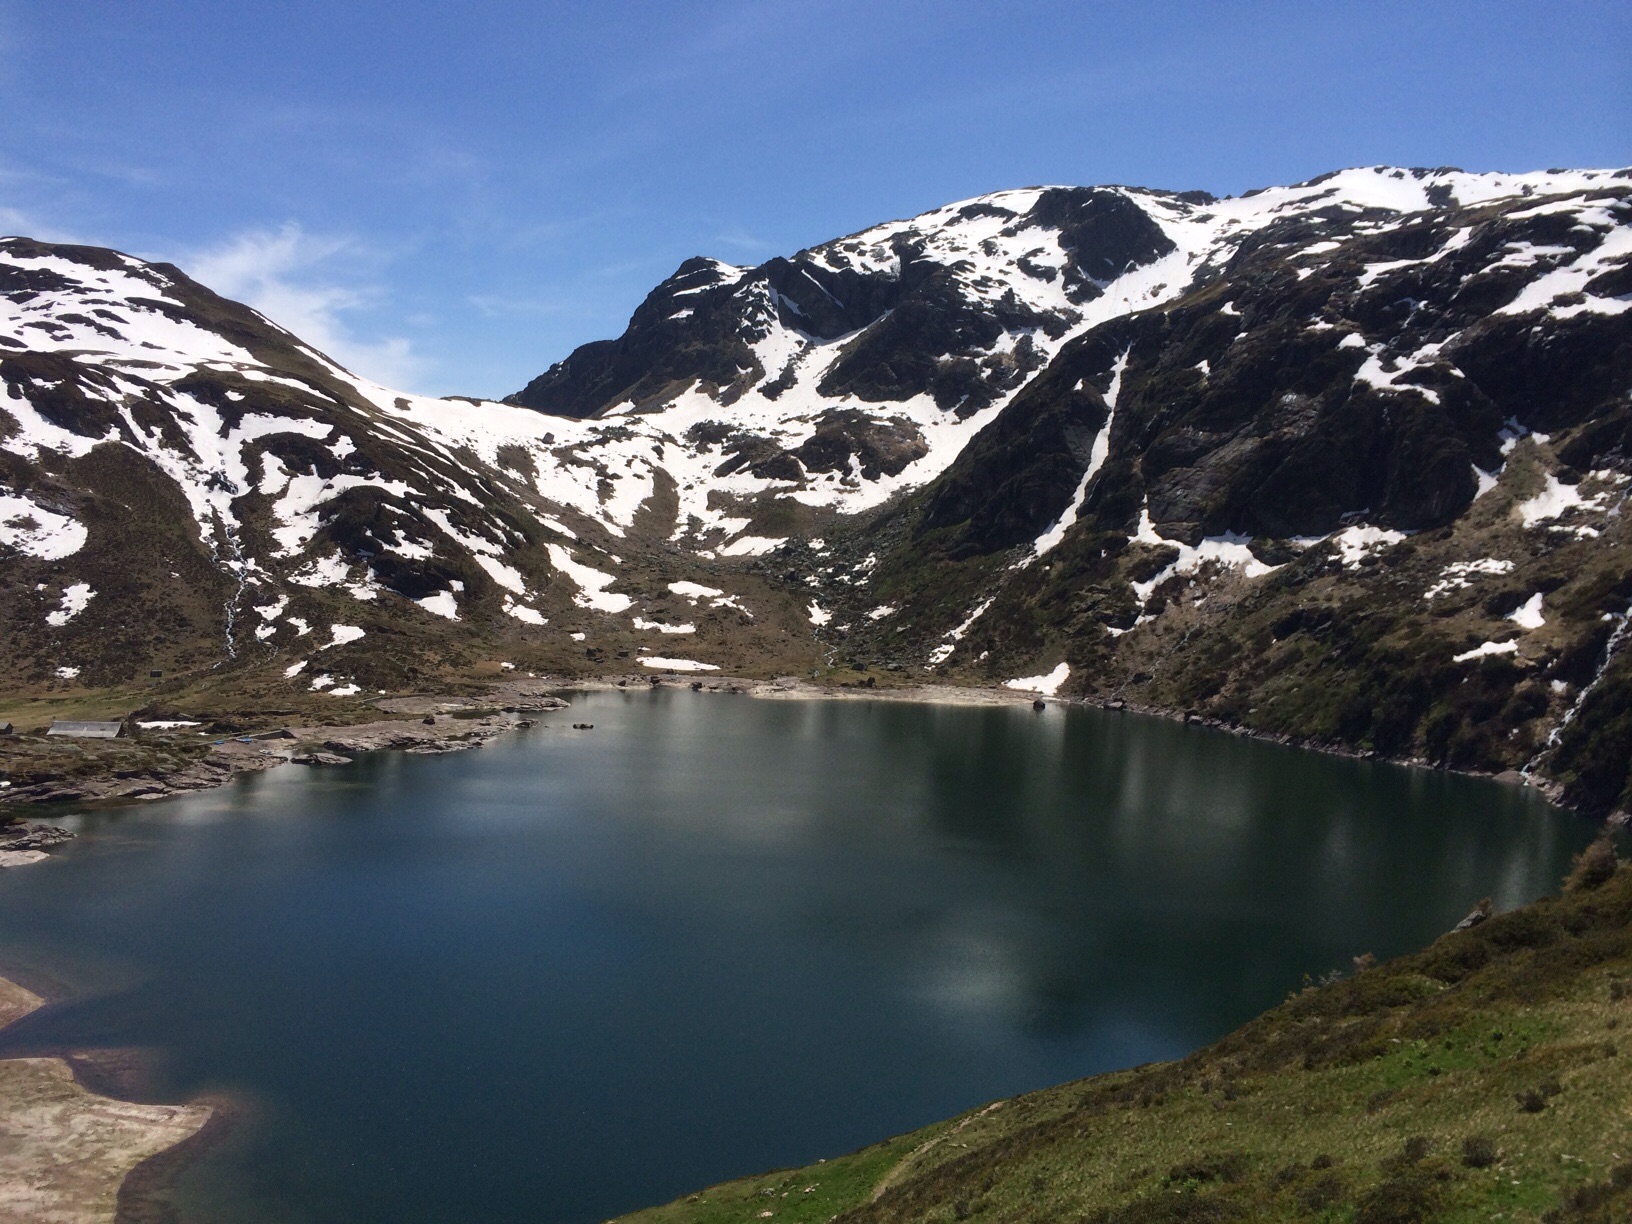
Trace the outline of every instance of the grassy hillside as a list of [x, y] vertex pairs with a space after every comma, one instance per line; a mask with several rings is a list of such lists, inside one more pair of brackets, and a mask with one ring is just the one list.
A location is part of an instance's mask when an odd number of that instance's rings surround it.
[[838, 1159], [725, 1184], [627, 1218], [646, 1224], [725, 1224], [736, 1221], [1081, 1221], [1087, 1224], [1271, 1221], [1391, 1224], [1413, 1221], [1632, 1221], [1632, 864], [1619, 863], [1604, 839], [1583, 855], [1563, 894], [1443, 936], [1426, 950], [1299, 992], [1225, 1039], [1180, 1061], [1104, 1075], [1006, 1101]]

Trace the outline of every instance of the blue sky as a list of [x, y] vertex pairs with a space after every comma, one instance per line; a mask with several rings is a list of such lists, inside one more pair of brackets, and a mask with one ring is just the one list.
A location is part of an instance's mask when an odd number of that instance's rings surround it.
[[1000, 2], [470, 3], [418, 0], [291, 0], [255, 5], [206, 0], [0, 0], [0, 231], [105, 244], [178, 263], [218, 289], [253, 303], [360, 372], [397, 386], [435, 393], [506, 394], [583, 341], [617, 334], [647, 290], [693, 253], [746, 264], [983, 191], [1040, 183], [1124, 183], [1231, 193], [1357, 164], [1452, 165], [1481, 170], [1632, 164], [1632, 4], [1610, 3], [1249, 2]]

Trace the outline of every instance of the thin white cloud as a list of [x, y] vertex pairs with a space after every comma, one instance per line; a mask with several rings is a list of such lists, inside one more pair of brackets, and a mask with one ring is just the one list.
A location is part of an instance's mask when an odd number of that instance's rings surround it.
[[489, 318], [563, 315], [573, 308], [567, 302], [540, 298], [513, 297], [497, 294], [473, 294], [466, 297], [467, 302], [484, 316]]
[[723, 231], [715, 235], [715, 241], [722, 245], [737, 251], [760, 256], [775, 249], [775, 244], [758, 237], [739, 227]]
[[414, 352], [410, 340], [396, 336], [368, 342], [356, 336], [342, 316], [365, 307], [377, 294], [367, 286], [336, 283], [338, 277], [362, 254], [355, 243], [345, 239], [308, 234], [299, 224], [290, 221], [277, 230], [254, 229], [239, 233], [218, 246], [197, 253], [183, 263], [190, 275], [216, 292], [244, 302], [350, 370], [391, 387], [410, 389], [426, 371], [427, 361]]
[[19, 209], [0, 205], [0, 235], [23, 236], [46, 242], [73, 243], [80, 241], [77, 237], [43, 222]]

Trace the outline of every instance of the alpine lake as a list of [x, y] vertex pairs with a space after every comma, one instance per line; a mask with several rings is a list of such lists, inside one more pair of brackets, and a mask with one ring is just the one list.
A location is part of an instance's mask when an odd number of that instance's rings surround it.
[[0, 972], [54, 984], [56, 1001], [0, 1033], [0, 1058], [77, 1049], [130, 1051], [156, 1098], [231, 1100], [231, 1123], [173, 1181], [170, 1206], [182, 1224], [358, 1224], [600, 1220], [732, 1177], [836, 1155], [1006, 1095], [1194, 1050], [1363, 952], [1383, 958], [1424, 946], [1488, 894], [1504, 909], [1551, 891], [1594, 829], [1530, 791], [1481, 779], [1298, 751], [1170, 721], [1077, 708], [754, 699], [670, 690], [576, 694], [572, 707], [477, 751], [437, 757], [376, 753], [335, 769], [288, 766], [195, 796], [59, 817], [83, 835], [41, 865], [0, 873]]

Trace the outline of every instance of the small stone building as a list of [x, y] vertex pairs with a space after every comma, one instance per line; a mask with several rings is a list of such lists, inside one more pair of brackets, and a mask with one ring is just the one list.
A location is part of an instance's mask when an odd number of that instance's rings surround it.
[[113, 739], [119, 737], [123, 731], [123, 720], [101, 721], [65, 720], [57, 719], [52, 722], [48, 735], [81, 738]]

